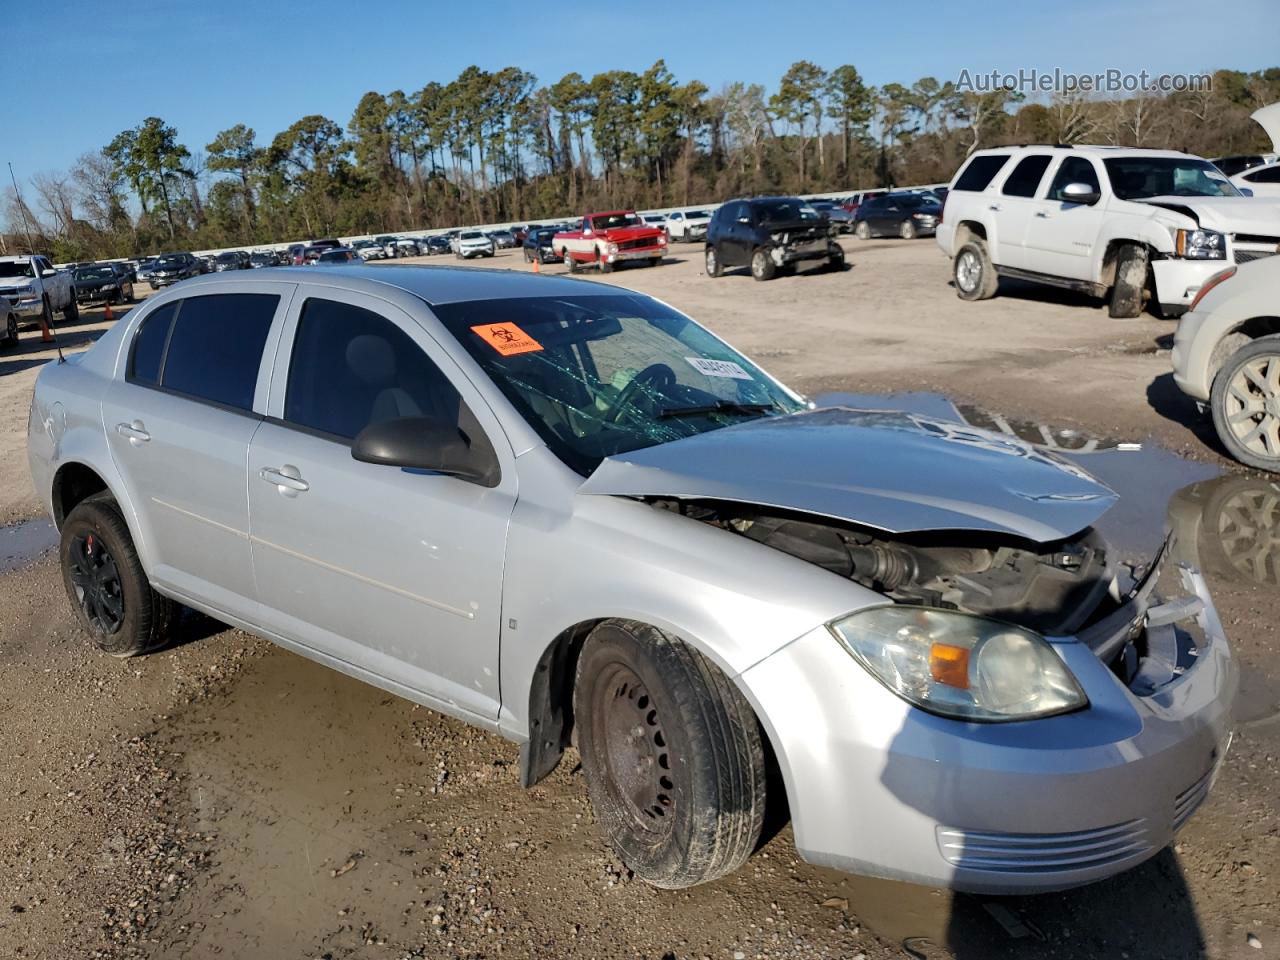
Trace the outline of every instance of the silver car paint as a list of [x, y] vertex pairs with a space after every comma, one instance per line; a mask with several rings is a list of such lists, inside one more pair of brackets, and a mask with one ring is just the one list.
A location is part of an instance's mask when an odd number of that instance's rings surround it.
[[938, 530], [972, 530], [1008, 534], [1039, 542], [1063, 539], [1091, 525], [1115, 502], [1115, 494], [1076, 467], [1014, 438], [903, 412], [825, 408], [787, 417], [760, 419], [610, 457], [583, 483], [580, 493], [729, 500], [797, 510], [895, 532]]
[[[799, 848], [806, 859], [884, 875], [905, 876], [970, 889], [1027, 889], [1066, 885], [1121, 870], [1140, 855], [1093, 868], [989, 876], [969, 874], [943, 857], [935, 832], [944, 828], [1045, 833], [1110, 827], [1143, 803], [1163, 809], [1172, 801], [1166, 790], [1198, 781], [1220, 743], [1234, 682], [1229, 652], [1217, 628], [1202, 659], [1177, 682], [1143, 703], [1119, 685], [1084, 646], [1068, 637], [1054, 640], [1095, 704], [1081, 713], [1022, 724], [974, 725], [928, 717], [888, 693], [842, 650], [822, 625], [844, 614], [887, 601], [876, 593], [768, 547], [625, 497], [581, 493], [582, 480], [555, 458], [425, 304], [492, 297], [580, 295], [615, 291], [589, 282], [495, 271], [347, 267], [313, 268], [275, 321], [253, 409], [264, 417], [282, 409], [289, 331], [298, 304], [309, 293], [366, 303], [403, 326], [457, 383], [498, 449], [505, 480], [488, 501], [461, 481], [362, 465], [404, 478], [379, 482], [349, 469], [350, 455], [339, 445], [309, 451], [257, 432], [248, 447], [241, 490], [251, 489], [245, 550], [285, 548], [308, 557], [306, 571], [283, 567], [255, 582], [256, 597], [212, 589], [215, 566], [179, 583], [181, 571], [165, 575], [169, 531], [157, 528], [146, 491], [134, 487], [108, 447], [108, 424], [133, 421], [126, 406], [101, 404], [113, 380], [123, 380], [129, 335], [150, 312], [169, 300], [205, 292], [262, 290], [265, 281], [248, 272], [194, 279], [159, 296], [111, 328], [79, 362], [47, 365], [38, 379], [29, 428], [29, 457], [36, 486], [51, 507], [55, 471], [66, 463], [86, 463], [105, 479], [133, 529], [144, 567], [162, 592], [369, 682], [522, 741], [529, 736], [529, 690], [540, 656], [562, 631], [606, 617], [637, 617], [679, 635], [716, 661], [755, 704], [783, 769]], [[479, 556], [457, 538], [469, 525], [439, 521], [445, 510], [485, 514], [482, 549], [500, 572], [501, 597], [482, 570], [464, 569], [451, 579], [431, 580], [433, 544], [460, 567]], [[363, 621], [348, 610], [304, 617], [282, 610], [319, 585], [392, 629], [391, 639], [359, 631]], [[309, 494], [323, 492], [326, 502], [360, 509], [323, 532], [299, 532], [281, 518]], [[255, 474], [287, 456], [305, 461], [320, 485], [291, 499]], [[1150, 813], [1152, 844], [1164, 842], [1170, 818]], [[217, 523], [213, 507], [190, 496], [179, 504]], [[439, 612], [430, 623], [448, 633], [426, 637], [424, 607]], [[501, 635], [478, 638], [471, 626], [496, 622]], [[471, 621], [422, 600], [478, 613]], [[245, 553], [233, 545], [222, 560], [233, 566]], [[1013, 787], [1054, 803], [1024, 803]], [[505, 554], [492, 530], [506, 523]], [[1206, 596], [1205, 620], [1217, 625]]]

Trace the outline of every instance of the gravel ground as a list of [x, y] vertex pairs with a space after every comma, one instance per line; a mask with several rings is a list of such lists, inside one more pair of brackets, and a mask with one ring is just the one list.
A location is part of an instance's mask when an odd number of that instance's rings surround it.
[[[1194, 471], [1157, 451], [1125, 480], [1134, 491], [1150, 490], [1151, 518], [1164, 519], [1167, 490], [1225, 467], [1231, 475], [1181, 495], [1244, 674], [1237, 733], [1212, 798], [1167, 852], [1129, 874], [1080, 890], [1038, 897], [986, 899], [844, 876], [798, 862], [785, 824], [737, 875], [676, 894], [636, 883], [599, 840], [574, 756], [531, 792], [518, 788], [515, 747], [200, 617], [186, 618], [179, 643], [154, 655], [120, 662], [91, 651], [73, 626], [56, 566], [47, 555], [0, 575], [0, 957], [528, 957], [729, 958], [1280, 957], [1280, 819], [1276, 787], [1280, 749], [1280, 602], [1274, 577], [1280, 555], [1280, 515], [1268, 526], [1254, 514], [1253, 567], [1218, 536], [1224, 496], [1273, 489], [1222, 460], [1189, 429], [1193, 413], [1167, 387], [1169, 324], [1159, 320], [1111, 321], [1096, 303], [1021, 287], [985, 304], [962, 304], [947, 287], [947, 264], [929, 241], [846, 241], [852, 270], [783, 278], [761, 285], [742, 274], [707, 280], [698, 249], [677, 244], [666, 266], [615, 273], [608, 281], [657, 295], [701, 319], [800, 389], [869, 392], [933, 391], [1007, 415], [1109, 437], [1152, 440], [1202, 462]], [[9, 524], [38, 513], [23, 453], [29, 391], [39, 365], [52, 356], [26, 331], [20, 350], [0, 357], [0, 519]], [[87, 315], [83, 324], [59, 331], [65, 344], [90, 341], [106, 325]], [[482, 265], [526, 268], [507, 253]]]

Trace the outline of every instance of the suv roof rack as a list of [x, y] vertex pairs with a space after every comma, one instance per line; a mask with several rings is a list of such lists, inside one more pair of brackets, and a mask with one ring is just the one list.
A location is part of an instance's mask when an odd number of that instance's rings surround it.
[[1062, 143], [1026, 143], [1008, 145], [1016, 148], [1041, 147], [1047, 147], [1057, 149], [1071, 149], [1075, 146], [1072, 144]]

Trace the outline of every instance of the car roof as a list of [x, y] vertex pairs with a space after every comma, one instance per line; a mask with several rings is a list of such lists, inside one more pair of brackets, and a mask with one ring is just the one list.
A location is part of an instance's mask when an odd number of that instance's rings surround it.
[[1068, 151], [1076, 155], [1093, 156], [1104, 159], [1113, 157], [1134, 155], [1146, 157], [1157, 157], [1187, 159], [1203, 159], [1198, 156], [1178, 151], [1120, 146], [1085, 144], [1018, 144], [975, 151], [974, 155], [982, 155], [1006, 153], [1011, 154], [1021, 150], [1037, 150]]
[[[627, 295], [632, 291], [593, 281], [548, 274], [534, 274], [511, 270], [425, 265], [379, 266], [309, 267], [297, 275], [298, 282], [314, 282], [321, 279], [331, 285], [378, 295], [382, 288], [390, 287], [402, 290], [433, 305], [514, 298]], [[190, 290], [266, 282], [257, 278], [223, 273], [206, 275], [186, 280], [175, 290]], [[292, 274], [286, 270], [270, 278], [274, 283], [287, 282]]]

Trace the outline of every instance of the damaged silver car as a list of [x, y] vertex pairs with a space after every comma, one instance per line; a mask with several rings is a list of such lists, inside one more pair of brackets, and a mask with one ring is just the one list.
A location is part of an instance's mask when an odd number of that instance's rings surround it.
[[79, 357], [42, 369], [32, 405], [28, 446], [34, 481], [59, 527], [64, 587], [86, 631], [108, 654], [140, 655], [164, 643], [177, 603], [195, 608], [367, 682], [518, 741], [524, 785], [543, 779], [575, 744], [600, 829], [639, 878], [669, 889], [712, 880], [740, 867], [759, 842], [767, 805], [786, 805], [803, 858], [855, 872], [979, 891], [1060, 889], [1115, 874], [1159, 852], [1207, 796], [1225, 751], [1237, 671], [1201, 574], [1161, 552], [1141, 566], [1123, 563], [1094, 528], [1115, 495], [1071, 463], [1005, 435], [901, 412], [812, 407], [741, 354], [679, 311], [642, 294], [567, 278], [436, 268], [315, 268], [299, 279], [245, 272], [196, 279], [147, 301]]

